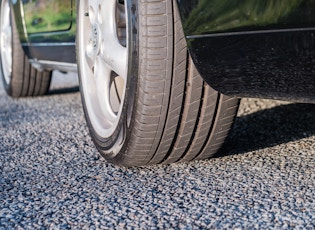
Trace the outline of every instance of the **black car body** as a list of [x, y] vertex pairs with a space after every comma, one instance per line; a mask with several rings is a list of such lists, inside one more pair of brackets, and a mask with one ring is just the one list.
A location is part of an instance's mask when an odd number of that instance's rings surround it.
[[17, 0], [13, 5], [18, 30], [21, 43], [25, 51], [33, 63], [43, 68], [47, 67], [55, 69], [68, 69], [76, 71], [76, 65], [75, 42], [76, 25], [75, 22], [75, 1], [71, 0], [63, 1], [45, 1]]
[[[308, 102], [314, 102], [315, 70], [315, 31], [315, 0], [247, 0], [243, 1], [201, 0], [169, 0], [145, 1], [127, 0], [89, 1], [13, 0], [9, 3], [14, 12], [14, 18], [20, 43], [30, 64], [24, 72], [31, 68], [35, 71], [76, 71], [78, 62], [82, 98], [88, 126], [93, 140], [100, 153], [111, 162], [127, 166], [160, 163], [168, 163], [209, 158], [220, 148], [232, 124], [237, 111], [238, 97], [251, 97], [270, 98]], [[10, 80], [6, 82], [11, 96], [31, 96], [34, 94], [12, 93]], [[121, 60], [108, 44], [121, 55]], [[105, 94], [99, 84], [104, 84]], [[106, 77], [98, 81], [105, 73]]]
[[225, 94], [241, 96], [283, 99], [287, 100], [314, 101], [314, 86], [315, 82], [314, 73], [315, 50], [314, 31], [315, 20], [314, 16], [315, 8], [315, 2], [306, 0], [302, 1], [238, 1], [204, 1], [200, 0], [192, 1], [178, 1], [189, 47], [201, 74], [211, 86]]

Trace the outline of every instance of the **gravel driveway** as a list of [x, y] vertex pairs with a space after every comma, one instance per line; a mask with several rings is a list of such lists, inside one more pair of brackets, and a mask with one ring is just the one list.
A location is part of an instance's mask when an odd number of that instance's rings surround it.
[[242, 229], [261, 228], [315, 228], [315, 105], [298, 104], [268, 100], [243, 99], [236, 122], [222, 153], [209, 160], [183, 164], [164, 165], [139, 168], [120, 168], [107, 163], [98, 154], [91, 141], [86, 127], [76, 83], [76, 75], [72, 74], [66, 78], [60, 74], [54, 78], [53, 89], [49, 96], [15, 100], [6, 96], [0, 83], [0, 229], [37, 229], [41, 228], [62, 229], [133, 229], [173, 229], [238, 228]]

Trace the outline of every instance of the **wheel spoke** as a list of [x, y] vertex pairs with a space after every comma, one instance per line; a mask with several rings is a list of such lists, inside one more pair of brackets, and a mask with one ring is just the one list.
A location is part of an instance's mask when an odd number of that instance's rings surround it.
[[94, 25], [97, 21], [97, 16], [99, 12], [99, 7], [100, 1], [98, 0], [89, 0], [89, 17], [91, 25]]
[[96, 58], [96, 54], [93, 48], [93, 44], [91, 44], [91, 40], [86, 47], [86, 51], [85, 56], [86, 54], [86, 59], [87, 63], [91, 70], [93, 69]]
[[125, 80], [127, 76], [127, 48], [121, 45], [119, 41], [117, 36], [116, 19], [116, 4], [117, 6], [116, 0], [105, 0], [101, 9], [102, 24], [100, 25], [101, 39], [101, 48], [100, 52], [105, 61], [112, 69], [116, 73]]
[[101, 58], [97, 57], [96, 60], [95, 65], [94, 76], [98, 99], [100, 108], [102, 113], [108, 119], [106, 120], [112, 124], [113, 124], [117, 118], [116, 114], [113, 111], [110, 102], [110, 90], [111, 78], [110, 80], [111, 71]]
[[101, 50], [101, 54], [104, 59], [106, 62], [112, 69], [115, 72], [121, 77], [125, 80], [126, 80], [127, 76], [127, 49], [119, 44], [117, 41], [107, 41], [109, 45], [105, 45], [103, 49]]

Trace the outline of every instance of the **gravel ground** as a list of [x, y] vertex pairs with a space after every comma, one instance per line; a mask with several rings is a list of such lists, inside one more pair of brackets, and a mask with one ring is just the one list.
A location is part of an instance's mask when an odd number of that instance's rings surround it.
[[15, 100], [6, 96], [1, 84], [0, 86], [0, 229], [100, 229], [133, 229], [179, 229], [232, 228], [236, 229], [267, 228], [283, 229], [294, 228], [315, 229], [315, 134], [315, 105], [289, 103], [269, 100], [243, 99], [235, 125], [222, 152], [212, 159], [188, 164], [178, 164], [125, 169], [111, 165], [99, 156], [90, 139], [83, 115], [80, 98], [76, 85], [76, 78], [74, 74], [64, 79], [60, 74], [54, 79], [53, 88], [49, 96]]

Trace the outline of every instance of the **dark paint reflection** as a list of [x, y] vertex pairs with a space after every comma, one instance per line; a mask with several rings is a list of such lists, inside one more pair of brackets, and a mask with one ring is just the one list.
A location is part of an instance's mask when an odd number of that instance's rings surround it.
[[315, 40], [315, 0], [190, 0], [177, 0], [181, 15], [186, 36], [191, 35], [209, 35], [207, 36], [193, 36], [186, 40], [197, 68], [205, 80], [214, 88], [223, 94], [245, 97], [253, 97], [270, 98], [311, 102], [315, 102]]
[[262, 30], [290, 28], [305, 27], [310, 27], [314, 25], [315, 19], [313, 12], [315, 12], [315, 0], [241, 0], [243, 1], [235, 0], [178, 0], [183, 20], [183, 24], [186, 35], [198, 35], [212, 33], [232, 31]]

